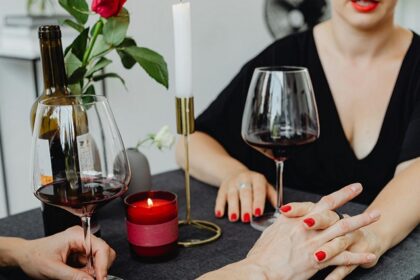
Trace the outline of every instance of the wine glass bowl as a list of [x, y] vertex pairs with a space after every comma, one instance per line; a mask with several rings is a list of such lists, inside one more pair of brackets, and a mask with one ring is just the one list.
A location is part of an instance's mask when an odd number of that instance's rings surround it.
[[256, 229], [263, 230], [273, 223], [283, 202], [283, 187], [282, 182], [283, 164], [285, 160], [304, 145], [315, 141], [319, 136], [319, 123], [316, 103], [308, 71], [305, 67], [282, 66], [280, 67], [266, 67], [256, 68], [253, 74], [248, 93], [242, 120], [241, 134], [245, 142], [266, 156], [275, 161], [276, 165], [276, 176], [277, 206], [274, 213], [268, 213], [260, 217], [254, 217], [250, 224]]
[[[33, 191], [36, 197], [45, 203], [62, 208], [81, 218], [85, 233], [88, 260], [90, 256], [90, 219], [96, 208], [119, 196], [126, 192], [131, 176], [131, 172], [124, 146], [109, 105], [105, 97], [88, 95], [78, 96], [67, 96], [53, 97], [45, 99], [38, 104], [33, 133], [32, 146], [31, 174]], [[87, 269], [93, 274], [92, 262], [90, 259]]]

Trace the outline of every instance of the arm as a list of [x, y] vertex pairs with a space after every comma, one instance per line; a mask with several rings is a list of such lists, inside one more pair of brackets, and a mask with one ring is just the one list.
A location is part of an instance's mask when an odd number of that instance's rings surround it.
[[[248, 170], [248, 168], [240, 162], [230, 156], [222, 146], [222, 145], [209, 135], [198, 131], [189, 136], [190, 168], [191, 175], [208, 184], [218, 187], [227, 178], [237, 173]], [[181, 137], [176, 146], [176, 162], [183, 168], [185, 168], [185, 156], [184, 139]]]
[[0, 267], [11, 267], [18, 266], [18, 263], [16, 254], [18, 250], [19, 247], [20, 249], [25, 242], [25, 240], [19, 238], [5, 237], [0, 237]]
[[382, 214], [381, 221], [366, 228], [375, 234], [380, 242], [381, 247], [377, 253], [382, 254], [386, 251], [394, 246], [404, 239], [420, 222], [420, 157], [400, 164], [397, 168], [394, 178], [389, 182], [372, 203], [368, 209], [376, 209], [380, 210]]

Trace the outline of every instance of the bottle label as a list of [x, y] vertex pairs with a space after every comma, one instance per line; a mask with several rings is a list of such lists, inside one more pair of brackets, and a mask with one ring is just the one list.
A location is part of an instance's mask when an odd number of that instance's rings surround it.
[[146, 247], [153, 247], [166, 245], [175, 242], [178, 238], [178, 219], [177, 217], [172, 220], [165, 223], [153, 225], [143, 225], [131, 223], [130, 221], [126, 220], [128, 240], [132, 245]]
[[37, 147], [38, 165], [40, 177], [40, 181], [41, 185], [45, 185], [49, 184], [53, 182], [53, 177], [51, 161], [50, 150], [49, 140], [42, 139], [38, 139], [36, 143]]
[[81, 135], [77, 136], [77, 142], [78, 154], [79, 162], [80, 174], [88, 174], [94, 170], [93, 148], [92, 142], [93, 140], [89, 133], [88, 133]]

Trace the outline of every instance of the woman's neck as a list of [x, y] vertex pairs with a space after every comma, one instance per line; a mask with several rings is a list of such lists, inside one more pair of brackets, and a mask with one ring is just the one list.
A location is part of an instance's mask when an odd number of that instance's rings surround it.
[[351, 58], [353, 60], [365, 59], [370, 60], [387, 52], [393, 44], [398, 34], [397, 30], [401, 28], [395, 26], [392, 18], [382, 22], [376, 28], [364, 29], [358, 28], [351, 25], [338, 16], [334, 16], [330, 21], [326, 22], [326, 28], [330, 36], [335, 49], [342, 55], [347, 58]]

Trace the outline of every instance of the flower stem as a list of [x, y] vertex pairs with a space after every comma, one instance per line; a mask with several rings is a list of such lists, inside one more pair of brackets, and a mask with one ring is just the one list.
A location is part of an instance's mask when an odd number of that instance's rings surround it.
[[99, 34], [102, 29], [103, 25], [103, 22], [100, 18], [94, 28], [93, 35], [89, 45], [89, 47], [85, 52], [83, 56], [83, 59], [82, 64], [85, 65], [87, 64], [88, 60], [93, 48], [97, 38]]

